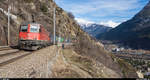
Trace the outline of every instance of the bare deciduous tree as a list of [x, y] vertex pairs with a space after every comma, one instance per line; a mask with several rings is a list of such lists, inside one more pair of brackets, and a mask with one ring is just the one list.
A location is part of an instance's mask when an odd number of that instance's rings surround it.
[[73, 19], [75, 18], [75, 17], [72, 12], [68, 12], [68, 16]]

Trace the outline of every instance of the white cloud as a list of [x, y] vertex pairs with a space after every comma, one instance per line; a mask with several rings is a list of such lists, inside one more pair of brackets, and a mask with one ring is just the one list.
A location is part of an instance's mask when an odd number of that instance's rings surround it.
[[[111, 12], [120, 11], [131, 10], [129, 9], [139, 8], [140, 4], [139, 5], [138, 0], [93, 0], [95, 1], [91, 0], [87, 0], [87, 2], [77, 3], [73, 3], [65, 5], [66, 8], [72, 12], [76, 14], [84, 14], [95, 11], [99, 11], [98, 10]], [[58, 1], [62, 1], [64, 0], [60, 0]]]
[[[144, 0], [55, 0], [57, 3], [59, 5], [64, 9], [67, 11], [72, 12], [75, 16], [76, 17], [81, 18], [85, 18], [89, 20], [87, 21], [92, 20], [94, 20], [95, 19], [97, 23], [98, 20], [105, 21], [107, 20], [108, 21], [110, 20], [119, 22], [123, 22], [122, 18], [125, 18], [127, 20], [129, 19], [138, 12], [144, 7], [144, 3], [145, 4], [149, 1], [147, 0], [148, 1], [145, 0], [145, 2], [140, 2]], [[83, 20], [80, 21], [84, 22]]]
[[100, 22], [99, 24], [111, 27], [115, 28], [116, 27], [121, 23], [117, 23], [110, 20], [111, 21], [104, 22]]
[[85, 24], [86, 25], [95, 23], [95, 22], [84, 19], [80, 18], [75, 18], [76, 21], [80, 24]]

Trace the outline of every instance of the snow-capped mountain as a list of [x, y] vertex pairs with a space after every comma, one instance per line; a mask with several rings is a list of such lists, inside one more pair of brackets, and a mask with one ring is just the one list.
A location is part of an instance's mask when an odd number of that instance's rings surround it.
[[107, 32], [111, 29], [113, 28], [102, 25], [94, 23], [82, 24], [80, 22], [80, 27], [86, 32], [90, 34], [91, 36], [96, 37], [96, 36], [101, 34], [102, 33]]

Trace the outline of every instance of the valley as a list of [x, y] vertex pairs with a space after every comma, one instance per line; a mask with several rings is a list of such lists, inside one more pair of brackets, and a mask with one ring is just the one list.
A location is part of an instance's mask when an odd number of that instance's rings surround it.
[[105, 50], [110, 52], [116, 56], [117, 57], [124, 60], [129, 63], [135, 68], [136, 68], [137, 72], [137, 73], [142, 75], [141, 78], [145, 78], [150, 76], [150, 52], [149, 50], [145, 50], [139, 49], [140, 50], [136, 49], [133, 49], [125, 46], [125, 48], [123, 45], [119, 44], [114, 44], [113, 42], [109, 41], [108, 41], [104, 40], [106, 41], [101, 41], [104, 45]]

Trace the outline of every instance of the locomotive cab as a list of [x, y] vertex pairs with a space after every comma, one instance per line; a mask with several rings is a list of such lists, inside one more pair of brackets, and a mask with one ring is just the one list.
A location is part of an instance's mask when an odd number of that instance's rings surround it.
[[46, 46], [50, 44], [49, 32], [47, 32], [41, 24], [33, 23], [31, 23], [26, 25], [22, 25], [20, 26], [19, 37], [19, 45], [20, 49], [35, 50], [36, 50], [44, 46]]
[[19, 34], [20, 38], [19, 36], [20, 40], [38, 40], [39, 38], [39, 34], [38, 36], [40, 29], [40, 28], [39, 24], [30, 24], [26, 25], [22, 25], [20, 29], [20, 36]]

